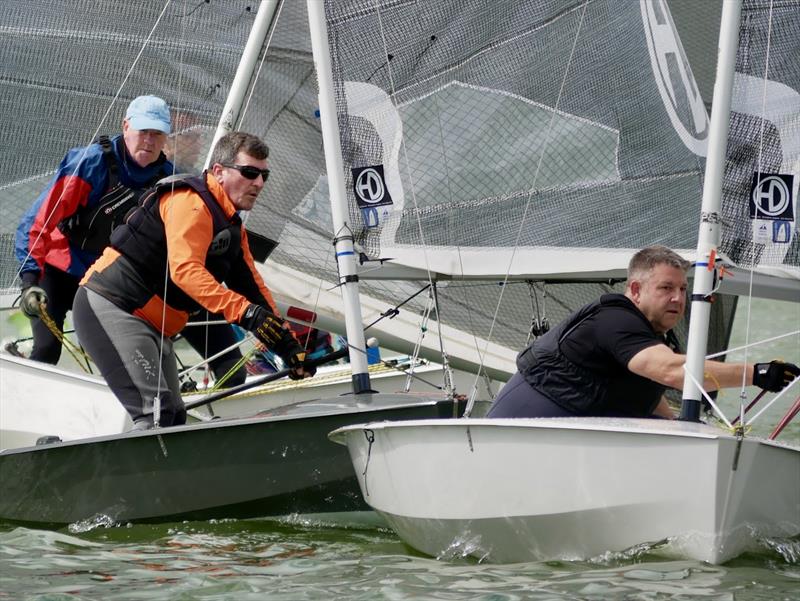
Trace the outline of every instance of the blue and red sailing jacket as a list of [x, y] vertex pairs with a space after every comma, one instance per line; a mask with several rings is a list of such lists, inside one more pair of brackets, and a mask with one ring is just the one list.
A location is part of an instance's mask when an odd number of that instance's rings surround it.
[[[23, 217], [17, 229], [15, 249], [16, 256], [21, 266], [20, 273], [31, 272], [40, 274], [47, 263], [80, 279], [100, 254], [95, 250], [85, 250], [69, 239], [58, 226], [80, 211], [95, 208], [106, 195], [112, 182], [107, 159], [101, 143], [94, 143], [86, 147], [72, 148], [64, 157], [52, 182], [40, 195]], [[116, 179], [118, 184], [132, 190], [143, 191], [148, 188], [159, 178], [172, 173], [173, 166], [162, 154], [159, 160], [142, 169], [127, 153], [121, 134], [110, 139], [110, 146], [116, 165]]]

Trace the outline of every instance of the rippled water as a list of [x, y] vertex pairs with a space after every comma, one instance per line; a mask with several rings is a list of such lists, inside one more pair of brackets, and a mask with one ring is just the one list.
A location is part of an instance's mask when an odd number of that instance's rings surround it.
[[185, 522], [171, 525], [130, 525], [97, 529], [78, 535], [0, 525], [0, 599], [48, 601], [167, 599], [171, 600], [340, 599], [423, 599], [505, 601], [528, 599], [540, 601], [586, 600], [675, 601], [701, 600], [732, 601], [797, 601], [800, 597], [800, 539], [770, 542], [760, 553], [742, 556], [722, 567], [691, 561], [669, 561], [658, 548], [604, 556], [588, 562], [550, 562], [484, 566], [468, 560], [441, 561], [416, 555], [389, 531], [376, 528], [354, 529], [328, 528], [276, 521]]
[[[730, 353], [729, 361], [753, 363], [779, 359], [800, 365], [800, 336], [796, 333], [800, 328], [800, 302], [794, 303], [741, 298], [735, 316], [729, 348], [733, 349], [780, 336], [784, 336], [769, 343]], [[796, 382], [793, 386], [758, 417], [752, 425], [752, 434], [768, 437], [782, 416], [786, 414], [800, 395], [800, 382]], [[729, 419], [737, 415], [741, 402], [739, 389], [726, 389], [720, 396], [719, 402]], [[778, 439], [800, 445], [800, 415], [784, 429]], [[754, 407], [748, 415], [748, 420], [756, 415], [769, 401], [770, 395]], [[745, 404], [754, 398], [759, 391], [752, 386], [745, 389]]]

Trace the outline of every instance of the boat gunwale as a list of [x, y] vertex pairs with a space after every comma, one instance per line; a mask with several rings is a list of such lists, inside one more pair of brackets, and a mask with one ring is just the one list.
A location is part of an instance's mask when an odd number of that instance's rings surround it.
[[[169, 436], [206, 429], [214, 429], [251, 426], [266, 423], [275, 423], [328, 418], [346, 414], [368, 413], [374, 411], [387, 411], [431, 407], [448, 400], [445, 396], [435, 397], [431, 395], [421, 395], [412, 402], [390, 402], [372, 405], [359, 404], [358, 398], [371, 397], [375, 395], [362, 395], [358, 397], [351, 396], [348, 400], [355, 402], [345, 403], [339, 402], [339, 407], [322, 405], [318, 411], [291, 413], [291, 408], [309, 406], [328, 400], [339, 399], [339, 397], [303, 401], [290, 405], [282, 406], [265, 413], [288, 411], [284, 414], [263, 414], [241, 417], [220, 418], [209, 421], [189, 423], [180, 426], [143, 430], [131, 430], [121, 433], [67, 440], [16, 448], [0, 449], [0, 459], [7, 456], [23, 453], [36, 452], [95, 443], [112, 443], [121, 439]], [[377, 393], [381, 398], [396, 396], [403, 400], [409, 398], [398, 393]]]
[[[352, 431], [363, 430], [387, 430], [401, 428], [414, 428], [422, 426], [437, 428], [463, 427], [468, 428], [510, 428], [572, 431], [576, 430], [641, 435], [655, 435], [713, 440], [737, 440], [736, 434], [722, 430], [712, 425], [701, 422], [692, 422], [646, 418], [579, 417], [528, 418], [475, 418], [416, 420], [408, 420], [400, 422], [375, 422], [349, 425], [341, 427], [329, 433], [328, 437], [332, 441], [346, 446], [346, 434]], [[761, 443], [779, 448], [800, 452], [800, 445], [760, 437], [744, 435], [743, 441]]]

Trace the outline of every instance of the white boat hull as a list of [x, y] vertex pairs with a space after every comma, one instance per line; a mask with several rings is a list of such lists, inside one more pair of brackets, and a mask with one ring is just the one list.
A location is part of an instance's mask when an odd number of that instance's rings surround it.
[[382, 515], [403, 540], [420, 551], [438, 557], [469, 556], [500, 563], [550, 559], [579, 560], [670, 539], [669, 551], [698, 560], [721, 563], [756, 545], [758, 537], [792, 536], [800, 533], [800, 449], [769, 441], [744, 438], [737, 455], [737, 439], [703, 424], [649, 420], [615, 420], [596, 418], [482, 419], [365, 424], [343, 428], [332, 433], [330, 438], [348, 446], [366, 502]]

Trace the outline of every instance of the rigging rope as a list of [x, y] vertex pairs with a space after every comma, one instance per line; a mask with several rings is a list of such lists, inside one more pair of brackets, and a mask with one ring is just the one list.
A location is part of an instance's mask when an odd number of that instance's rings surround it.
[[[532, 192], [538, 176], [551, 134], [556, 114], [570, 68], [585, 15], [588, 2], [584, 2], [575, 36], [545, 138], [528, 198], [504, 279], [503, 284], [508, 282], [511, 268], [522, 233], [526, 215], [532, 199]], [[473, 340], [476, 346], [479, 364], [464, 416], [469, 417], [473, 408], [477, 394], [477, 383], [484, 372], [484, 363], [497, 321], [503, 298], [503, 288], [497, 301], [488, 334], [485, 338], [483, 349], [481, 349], [477, 336], [473, 333]], [[400, 144], [407, 175], [411, 182], [410, 191], [417, 221], [417, 229], [423, 254], [425, 266], [429, 282], [433, 285], [433, 280], [427, 246], [421, 222], [416, 192], [416, 185], [408, 156], [408, 151], [404, 136], [400, 136]], [[386, 60], [385, 64], [392, 100], [396, 95], [397, 91], [393, 75], [391, 60], [394, 56], [389, 52], [385, 29], [379, 3], [375, 0], [374, 5], [381, 39]], [[443, 130], [440, 111], [436, 111], [439, 122], [439, 136], [443, 141]], [[464, 272], [463, 259], [461, 248], [456, 248], [462, 273]], [[436, 40], [435, 34], [423, 52], [427, 51]], [[440, 329], [440, 340], [442, 340], [441, 331], [441, 319], [437, 312], [437, 323]], [[445, 152], [444, 161], [444, 169], [449, 172], [449, 166]], [[452, 191], [447, 177], [448, 193], [452, 199]], [[465, 306], [469, 306], [469, 300], [465, 294]], [[581, 8], [577, 7], [567, 12]], [[442, 149], [446, 147], [442, 142]], [[476, 328], [469, 328], [474, 332]]]
[[[407, 175], [410, 180], [410, 188], [412, 201], [416, 218], [417, 232], [419, 236], [428, 282], [431, 287], [435, 286], [430, 264], [426, 240], [420, 217], [420, 213], [416, 190], [416, 182], [410, 164], [405, 136], [401, 136], [400, 144]], [[442, 330], [442, 319], [438, 297], [434, 302], [434, 308], [436, 315], [436, 322], [443, 368], [444, 388], [448, 391], [448, 395], [454, 394], [452, 372], [444, 345], [444, 336]], [[397, 92], [391, 64], [393, 54], [389, 52], [384, 24], [379, 2], [375, 0], [374, 5], [377, 18], [383, 50], [386, 61], [385, 65], [391, 93], [392, 103], [395, 108], [394, 98]], [[479, 341], [474, 332], [475, 328], [471, 327], [474, 348], [479, 359], [479, 364], [475, 377], [470, 395], [471, 400], [475, 398], [477, 391], [477, 386], [483, 372], [484, 353], [481, 353]], [[446, 152], [444, 158], [444, 166], [447, 176], [448, 194], [452, 202], [452, 190], [450, 186], [449, 169]], [[422, 54], [426, 53], [437, 40], [437, 35], [432, 35]], [[440, 116], [440, 111], [436, 111], [439, 124], [438, 133], [443, 143], [443, 129]], [[460, 246], [457, 251], [462, 273], [464, 272]], [[464, 305], [469, 308], [469, 300], [464, 290]], [[471, 313], [467, 312], [468, 318], [471, 324]], [[438, 97], [435, 101], [438, 108]], [[442, 142], [442, 149], [446, 147]]]
[[40, 305], [40, 313], [39, 318], [45, 325], [51, 333], [62, 345], [86, 373], [92, 373], [90, 366], [90, 358], [86, 352], [80, 347], [68, 339], [52, 318], [47, 312], [45, 307]]
[[[771, 39], [773, 16], [773, 0], [770, 0], [769, 8], [765, 60], [764, 68], [762, 77], [763, 85], [760, 120], [759, 143], [757, 161], [757, 174], [760, 181], [762, 170], [764, 146], [764, 135], [768, 78], [769, 72], [769, 62], [771, 46]], [[745, 334], [744, 357], [744, 364], [748, 364], [748, 352], [750, 337], [750, 330], [752, 315], [752, 302], [756, 259], [755, 255], [756, 245], [754, 241], [750, 245], [750, 257], [747, 311]], [[739, 412], [740, 423], [745, 424], [745, 414], [746, 396], [745, 389], [747, 385], [746, 378], [747, 371], [743, 369], [741, 386], [739, 396], [740, 403]], [[762, 413], [759, 412], [750, 423]], [[768, 408], [772, 403], [767, 404]]]

